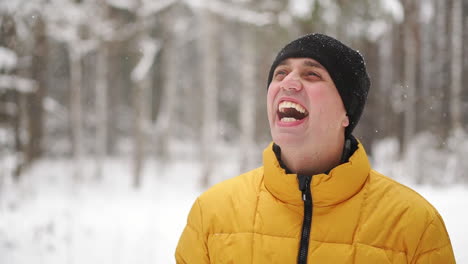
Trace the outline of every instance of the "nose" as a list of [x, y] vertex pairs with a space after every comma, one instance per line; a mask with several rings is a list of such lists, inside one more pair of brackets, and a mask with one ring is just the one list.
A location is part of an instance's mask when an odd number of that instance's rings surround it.
[[283, 79], [279, 87], [287, 91], [299, 91], [303, 89], [302, 83], [299, 77], [295, 72], [291, 72]]

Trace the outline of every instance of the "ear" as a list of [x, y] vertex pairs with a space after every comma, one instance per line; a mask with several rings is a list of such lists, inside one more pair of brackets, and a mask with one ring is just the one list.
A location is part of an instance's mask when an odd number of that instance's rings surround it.
[[348, 127], [349, 125], [349, 119], [347, 115], [346, 115], [343, 120], [342, 122], [342, 126], [344, 127]]

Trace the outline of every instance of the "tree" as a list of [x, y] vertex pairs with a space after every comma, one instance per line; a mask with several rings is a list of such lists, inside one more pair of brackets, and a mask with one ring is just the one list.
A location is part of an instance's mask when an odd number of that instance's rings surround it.
[[32, 30], [34, 37], [34, 46], [32, 52], [32, 57], [31, 72], [32, 78], [37, 82], [37, 90], [28, 96], [27, 106], [30, 118], [29, 119], [28, 129], [29, 133], [26, 154], [27, 163], [31, 163], [42, 155], [43, 149], [42, 143], [44, 128], [44, 111], [43, 104], [46, 93], [47, 85], [47, 78], [48, 54], [49, 47], [46, 32], [47, 32], [46, 23], [40, 13], [32, 15], [36, 18]]
[[447, 32], [447, 1], [435, 1], [435, 21], [435, 25], [433, 37], [435, 44], [434, 68], [433, 83], [434, 83], [432, 96], [434, 96], [433, 106], [436, 111], [432, 130], [437, 137], [439, 148], [443, 148], [445, 146], [448, 135], [448, 130], [445, 128], [449, 127], [448, 104], [448, 100], [449, 96], [446, 92], [447, 88], [447, 80], [449, 80], [448, 69], [449, 62], [447, 36], [449, 36]]
[[408, 149], [412, 140], [416, 133], [416, 86], [417, 50], [418, 39], [417, 22], [417, 11], [415, 2], [411, 0], [404, 1], [405, 8], [405, 19], [403, 27], [403, 45], [405, 53], [404, 56], [404, 110], [403, 114], [404, 120], [403, 138], [404, 146], [403, 152], [405, 156], [407, 174], [419, 179], [419, 175], [417, 158], [419, 149]]
[[244, 65], [241, 69], [240, 102], [239, 106], [240, 134], [240, 171], [243, 172], [253, 168], [253, 154], [255, 142], [254, 137], [255, 133], [255, 90], [257, 86], [255, 78], [256, 72], [256, 66], [255, 45], [255, 29], [250, 27], [249, 25], [243, 25], [241, 30], [242, 34], [241, 43], [241, 65]]
[[149, 96], [152, 78], [150, 78], [149, 74], [155, 59], [161, 47], [159, 41], [150, 37], [149, 34], [150, 25], [152, 24], [151, 16], [169, 7], [175, 1], [168, 1], [161, 3], [153, 3], [140, 0], [135, 11], [137, 27], [135, 33], [141, 56], [138, 63], [131, 72], [131, 79], [134, 85], [132, 90], [134, 115], [133, 136], [134, 143], [133, 156], [133, 187], [138, 188], [141, 184], [141, 176], [144, 164], [145, 156], [145, 148], [150, 130], [150, 108], [148, 99], [152, 97]]
[[[97, 48], [97, 40], [90, 38], [86, 38], [87, 26], [87, 15], [88, 9], [94, 8], [89, 3], [72, 0], [59, 2], [57, 1], [50, 2], [45, 5], [44, 17], [46, 17], [49, 27], [47, 34], [54, 40], [65, 44], [68, 55], [69, 79], [69, 113], [71, 150], [74, 161], [74, 165], [73, 174], [75, 181], [83, 180], [82, 168], [85, 149], [84, 139], [83, 116], [82, 91], [83, 89], [83, 70], [82, 65], [84, 56], [91, 51]], [[57, 8], [64, 12], [56, 12]]]
[[218, 137], [217, 116], [218, 109], [217, 100], [217, 70], [218, 66], [217, 55], [218, 48], [216, 44], [217, 26], [216, 28], [217, 23], [213, 14], [206, 9], [202, 9], [199, 14], [201, 21], [201, 26], [200, 43], [202, 63], [201, 68], [203, 92], [202, 96], [205, 100], [203, 107], [202, 132], [201, 147], [202, 173], [201, 186], [208, 186], [210, 178], [214, 172], [216, 161], [216, 149]]
[[[35, 13], [35, 4], [28, 5], [25, 3], [23, 11], [16, 13], [4, 3], [0, 3], [0, 123], [9, 123], [13, 132], [11, 155], [15, 158], [13, 175], [17, 181], [20, 177], [23, 169], [31, 164], [41, 153], [42, 128], [43, 118], [42, 103], [45, 86], [46, 71], [44, 66], [39, 71], [36, 67], [40, 56], [45, 55], [40, 53], [47, 50], [47, 45], [44, 36], [44, 26], [41, 22], [39, 14]], [[22, 65], [19, 62], [24, 52], [38, 50], [32, 55], [31, 65]], [[32, 14], [32, 21], [25, 21]], [[30, 66], [36, 70], [28, 71]], [[32, 45], [24, 44], [32, 41]], [[32, 38], [29, 33], [33, 31]]]
[[172, 160], [171, 145], [173, 138], [173, 132], [175, 128], [174, 120], [176, 111], [177, 94], [179, 89], [178, 80], [180, 77], [180, 71], [177, 59], [179, 55], [181, 42], [180, 37], [182, 33], [178, 27], [179, 19], [176, 8], [172, 8], [165, 21], [165, 29], [167, 30], [166, 37], [164, 41], [164, 48], [162, 54], [162, 65], [166, 65], [162, 69], [166, 78], [163, 79], [162, 91], [160, 103], [160, 109], [156, 118], [155, 127], [156, 136], [155, 138], [158, 157], [160, 161], [160, 165], [163, 167]]
[[148, 102], [148, 95], [151, 84], [151, 78], [147, 77], [154, 61], [154, 58], [159, 49], [159, 43], [148, 37], [147, 32], [143, 31], [139, 35], [138, 41], [142, 54], [139, 62], [132, 72], [131, 78], [134, 83], [133, 92], [133, 107], [135, 112], [134, 123], [134, 162], [133, 166], [134, 168], [134, 187], [136, 188], [140, 187], [141, 181], [141, 173], [143, 168], [145, 147], [150, 125]]
[[95, 177], [98, 179], [102, 178], [102, 166], [103, 160], [107, 153], [106, 142], [107, 144], [108, 132], [107, 128], [108, 126], [108, 84], [107, 80], [108, 68], [108, 51], [104, 42], [97, 52], [96, 65], [96, 79], [95, 92], [96, 98], [95, 102], [96, 112], [96, 141], [95, 146], [96, 166]]
[[451, 12], [451, 26], [452, 30], [451, 35], [451, 71], [450, 69], [451, 77], [450, 102], [451, 124], [451, 129], [454, 134], [458, 130], [463, 130], [462, 121], [462, 91], [463, 81], [462, 77], [463, 71], [463, 8], [461, 0], [453, 0]]

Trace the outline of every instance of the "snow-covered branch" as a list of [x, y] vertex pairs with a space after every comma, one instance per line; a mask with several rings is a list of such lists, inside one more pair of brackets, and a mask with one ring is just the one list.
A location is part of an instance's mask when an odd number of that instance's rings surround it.
[[137, 14], [142, 17], [147, 17], [158, 14], [159, 13], [165, 10], [174, 4], [180, 1], [178, 0], [173, 0], [157, 1], [152, 0], [148, 1], [143, 1], [144, 4], [137, 10]]
[[253, 25], [258, 26], [264, 26], [275, 23], [276, 18], [274, 14], [270, 12], [260, 12], [240, 7], [238, 5], [226, 3], [221, 1], [216, 0], [212, 1], [206, 1], [200, 0], [196, 1], [192, 0], [182, 0], [185, 4], [191, 8], [196, 9], [206, 9], [210, 11], [227, 19], [239, 22]]
[[142, 53], [142, 57], [137, 65], [133, 70], [131, 74], [131, 78], [133, 82], [138, 82], [144, 79], [153, 64], [154, 59], [161, 47], [161, 43], [159, 41], [148, 38], [149, 39], [143, 39], [140, 43], [140, 48]]
[[141, 0], [139, 5], [139, 2], [134, 0], [106, 0], [106, 3], [114, 8], [124, 10], [130, 11], [136, 13], [140, 17], [147, 17], [161, 12], [175, 3], [179, 2], [179, 0], [165, 0], [161, 1], [161, 0], [156, 1], [152, 0]]
[[16, 90], [21, 93], [32, 93], [36, 91], [37, 87], [36, 82], [32, 80], [16, 76], [0, 74], [0, 90]]
[[18, 59], [17, 56], [14, 51], [11, 50], [7, 48], [3, 47], [0, 46], [0, 70], [10, 71], [16, 67]]

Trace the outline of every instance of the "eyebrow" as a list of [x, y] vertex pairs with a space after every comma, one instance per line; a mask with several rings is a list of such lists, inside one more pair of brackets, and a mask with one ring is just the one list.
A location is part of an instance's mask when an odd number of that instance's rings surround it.
[[306, 66], [314, 67], [322, 69], [325, 69], [320, 63], [309, 60], [305, 60], [303, 64]]
[[[305, 60], [303, 63], [304, 66], [314, 67], [317, 68], [325, 70], [325, 69], [320, 63], [310, 60]], [[288, 65], [287, 60], [284, 60], [277, 65], [279, 66], [284, 65]]]
[[289, 63], [285, 62], [288, 60], [283, 60], [277, 65], [279, 66], [283, 65], [287, 65]]

